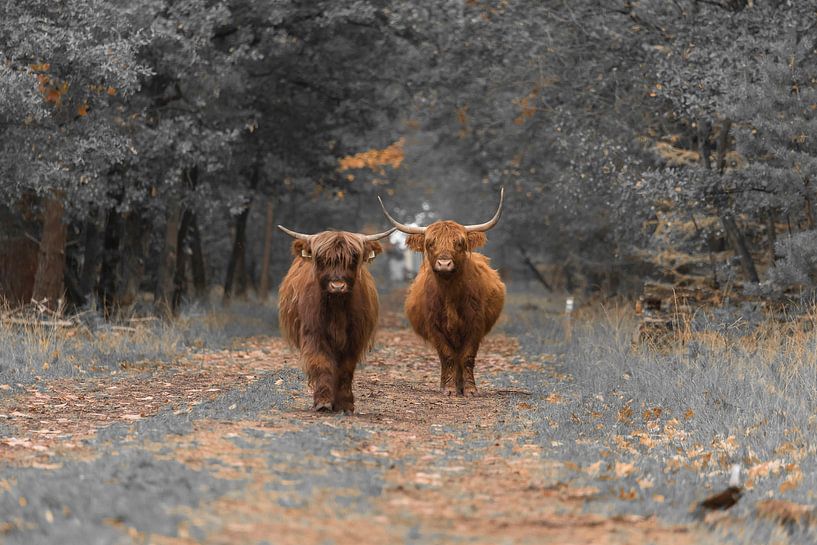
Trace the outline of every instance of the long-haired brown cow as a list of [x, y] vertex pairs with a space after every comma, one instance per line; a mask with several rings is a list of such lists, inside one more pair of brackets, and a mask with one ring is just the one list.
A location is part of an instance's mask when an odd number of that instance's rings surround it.
[[398, 230], [408, 234], [407, 245], [411, 249], [425, 254], [419, 273], [409, 289], [405, 303], [405, 310], [415, 332], [433, 346], [437, 352], [441, 363], [441, 388], [444, 394], [474, 396], [477, 391], [474, 375], [475, 358], [482, 340], [498, 319], [504, 303], [505, 287], [497, 272], [489, 267], [489, 258], [473, 251], [487, 242], [485, 232], [495, 226], [501, 215], [504, 192], [502, 188], [499, 206], [493, 218], [485, 223], [477, 225], [462, 225], [452, 221], [438, 221], [426, 227], [418, 227], [401, 224], [391, 217], [381, 202], [385, 215]]
[[356, 365], [366, 351], [372, 347], [378, 316], [378, 299], [374, 281], [365, 264], [373, 260], [382, 250], [378, 240], [389, 235], [394, 229], [374, 235], [335, 231], [327, 231], [312, 235], [297, 233], [279, 225], [279, 229], [295, 239], [292, 245], [294, 260], [279, 289], [279, 322], [284, 335], [292, 345], [300, 351], [302, 365], [313, 390], [315, 410], [354, 412], [352, 381]]

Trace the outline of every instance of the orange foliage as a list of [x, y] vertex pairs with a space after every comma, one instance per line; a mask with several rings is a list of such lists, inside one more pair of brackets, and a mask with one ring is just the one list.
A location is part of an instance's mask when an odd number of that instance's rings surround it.
[[[59, 107], [62, 102], [62, 97], [67, 93], [70, 86], [67, 81], [60, 81], [44, 73], [37, 73], [36, 77], [39, 83], [38, 90], [43, 96], [45, 101]], [[29, 66], [33, 72], [43, 72], [50, 69], [50, 64], [46, 63], [40, 64], [33, 64]]]
[[[38, 90], [41, 94], [46, 102], [55, 105], [58, 109], [62, 104], [63, 98], [69, 91], [70, 85], [67, 81], [61, 80], [47, 74], [51, 67], [50, 63], [37, 63], [29, 65], [29, 68], [37, 79], [38, 83]], [[90, 85], [89, 90], [94, 93], [100, 94], [105, 93], [110, 96], [115, 96], [118, 91], [115, 87], [102, 85]], [[86, 116], [90, 108], [87, 100], [77, 107], [77, 114], [80, 116]]]
[[520, 113], [514, 120], [514, 124], [518, 125], [522, 125], [527, 121], [535, 116], [537, 109], [535, 101], [541, 90], [536, 86], [529, 94], [521, 98], [515, 100], [512, 102], [520, 107]]
[[344, 157], [339, 160], [339, 171], [344, 171], [352, 169], [361, 169], [366, 168], [376, 172], [381, 175], [385, 174], [384, 166], [389, 166], [395, 169], [400, 167], [404, 158], [404, 148], [405, 138], [400, 138], [397, 142], [381, 150], [376, 149], [372, 149], [352, 155]]

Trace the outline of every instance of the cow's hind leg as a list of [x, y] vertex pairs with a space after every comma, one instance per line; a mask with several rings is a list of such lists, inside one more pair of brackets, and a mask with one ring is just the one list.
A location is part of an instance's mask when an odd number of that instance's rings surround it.
[[355, 360], [347, 360], [340, 365], [337, 377], [337, 386], [334, 404], [335, 410], [342, 411], [346, 414], [350, 414], [354, 413], [354, 398], [352, 390], [352, 385], [356, 362]]
[[336, 366], [332, 360], [323, 354], [314, 352], [312, 353], [304, 353], [303, 357], [304, 365], [309, 384], [313, 390], [313, 408], [317, 411], [332, 411], [334, 407], [335, 396], [335, 392], [337, 385], [337, 371]]
[[459, 362], [454, 366], [455, 370], [455, 377], [456, 391], [458, 395], [463, 395], [464, 391], [464, 379], [463, 366]]

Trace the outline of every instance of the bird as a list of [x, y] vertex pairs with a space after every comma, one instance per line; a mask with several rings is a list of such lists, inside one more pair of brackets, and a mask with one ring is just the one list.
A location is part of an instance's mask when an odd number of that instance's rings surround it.
[[724, 490], [708, 497], [699, 503], [694, 511], [693, 516], [700, 519], [704, 517], [709, 511], [724, 511], [729, 509], [735, 505], [741, 498], [744, 492], [743, 488], [740, 484], [740, 476], [741, 468], [740, 464], [734, 464], [731, 469], [730, 478], [728, 487]]

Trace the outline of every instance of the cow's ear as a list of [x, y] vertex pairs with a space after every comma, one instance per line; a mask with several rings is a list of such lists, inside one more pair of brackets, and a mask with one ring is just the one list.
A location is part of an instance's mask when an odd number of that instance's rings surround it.
[[365, 243], [364, 250], [367, 262], [372, 262], [376, 256], [382, 253], [383, 249], [380, 243], [376, 241], [369, 241]]
[[308, 241], [297, 239], [292, 242], [292, 252], [294, 256], [301, 257], [308, 259], [312, 259], [311, 249]]
[[476, 231], [472, 231], [467, 234], [468, 246], [469, 250], [473, 250], [480, 247], [485, 245], [487, 241], [486, 235], [482, 232]]
[[424, 238], [425, 238], [423, 234], [412, 234], [407, 237], [406, 241], [407, 247], [414, 251], [423, 252], [424, 246]]

